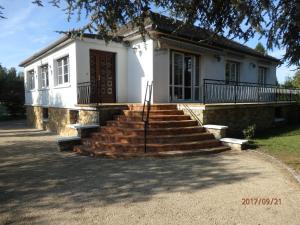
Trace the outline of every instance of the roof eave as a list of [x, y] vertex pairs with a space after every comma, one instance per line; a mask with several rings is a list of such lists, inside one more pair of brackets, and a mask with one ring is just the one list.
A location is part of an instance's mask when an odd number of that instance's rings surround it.
[[66, 35], [65, 35], [45, 48], [44, 48], [31, 56], [23, 61], [19, 64], [19, 67], [24, 67], [41, 56], [45, 54], [56, 47], [63, 43], [69, 39], [70, 39], [70, 37]]

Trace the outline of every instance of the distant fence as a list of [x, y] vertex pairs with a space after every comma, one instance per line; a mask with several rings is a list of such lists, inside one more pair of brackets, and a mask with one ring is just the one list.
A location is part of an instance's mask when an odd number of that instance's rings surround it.
[[257, 83], [241, 82], [228, 82], [224, 80], [204, 79], [203, 88], [203, 101], [205, 104], [214, 103], [245, 103], [268, 102], [287, 102], [300, 101], [300, 89], [289, 89], [274, 85], [262, 85]]

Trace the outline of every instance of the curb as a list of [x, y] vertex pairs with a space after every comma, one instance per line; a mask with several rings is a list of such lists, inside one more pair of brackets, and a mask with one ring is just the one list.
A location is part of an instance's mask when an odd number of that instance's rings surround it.
[[300, 184], [300, 175], [296, 173], [296, 171], [290, 167], [288, 166], [280, 160], [276, 158], [275, 157], [265, 153], [255, 150], [250, 150], [261, 155], [265, 156], [269, 158], [277, 163], [289, 172], [296, 181]]

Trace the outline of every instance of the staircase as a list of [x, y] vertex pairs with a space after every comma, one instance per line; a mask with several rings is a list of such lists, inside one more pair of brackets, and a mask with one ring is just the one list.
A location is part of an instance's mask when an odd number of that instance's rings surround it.
[[125, 157], [142, 156], [161, 156], [184, 155], [206, 154], [217, 153], [230, 150], [230, 148], [222, 145], [220, 141], [214, 138], [212, 134], [206, 132], [204, 128], [198, 125], [197, 121], [191, 120], [190, 116], [184, 115], [183, 110], [178, 110], [176, 105], [160, 105], [156, 104], [151, 106], [149, 117], [149, 122], [147, 134], [147, 150], [145, 154], [144, 149], [144, 123], [142, 120], [143, 105], [130, 105], [128, 110], [123, 110], [122, 115], [116, 116], [114, 121], [108, 121], [106, 126], [102, 127], [100, 132], [93, 133], [91, 137], [82, 140], [83, 145], [74, 147], [74, 151], [81, 154], [95, 156]]

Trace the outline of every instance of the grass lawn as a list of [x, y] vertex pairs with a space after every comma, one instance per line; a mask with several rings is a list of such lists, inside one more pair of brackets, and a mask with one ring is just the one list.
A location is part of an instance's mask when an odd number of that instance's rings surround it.
[[276, 128], [267, 131], [263, 134], [259, 134], [254, 140], [254, 144], [259, 148], [259, 150], [267, 153], [279, 159], [285, 163], [289, 166], [295, 169], [298, 174], [300, 174], [300, 125], [289, 125], [284, 127]]

